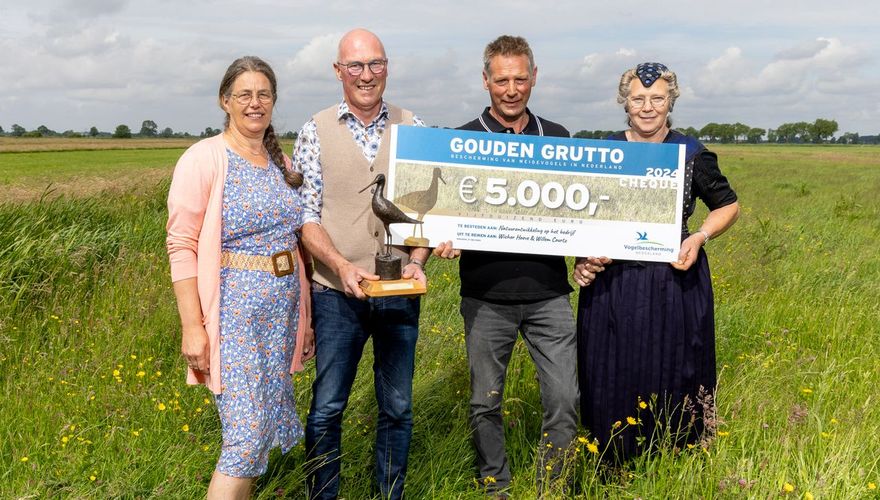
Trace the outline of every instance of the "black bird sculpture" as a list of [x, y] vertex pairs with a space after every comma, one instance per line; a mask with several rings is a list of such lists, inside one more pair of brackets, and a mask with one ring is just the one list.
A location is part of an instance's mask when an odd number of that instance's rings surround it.
[[386, 256], [391, 255], [391, 247], [392, 237], [389, 228], [390, 224], [400, 223], [423, 224], [421, 220], [414, 219], [408, 216], [390, 201], [384, 197], [384, 190], [386, 179], [384, 174], [380, 173], [375, 178], [369, 185], [358, 192], [361, 193], [371, 186], [376, 185], [375, 191], [373, 193], [371, 204], [373, 212], [382, 222], [385, 228], [386, 240]]

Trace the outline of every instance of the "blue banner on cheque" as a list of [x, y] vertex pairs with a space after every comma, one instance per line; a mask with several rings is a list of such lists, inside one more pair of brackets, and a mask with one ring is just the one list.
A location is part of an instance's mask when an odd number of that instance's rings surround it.
[[685, 147], [681, 145], [576, 139], [403, 126], [392, 127], [387, 199], [423, 224], [397, 224], [390, 226], [395, 244], [430, 246], [449, 240], [460, 249], [575, 256], [603, 255], [618, 259], [670, 262], [677, 259], [680, 245]]

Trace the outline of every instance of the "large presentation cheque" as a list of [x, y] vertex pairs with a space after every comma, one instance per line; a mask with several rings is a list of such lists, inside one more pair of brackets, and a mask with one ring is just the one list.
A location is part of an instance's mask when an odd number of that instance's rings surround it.
[[460, 249], [577, 256], [606, 256], [617, 259], [669, 262], [677, 260], [680, 244], [685, 146], [488, 133], [394, 125], [391, 131], [391, 155], [386, 197], [410, 216], [423, 221], [422, 225], [401, 223], [390, 226], [394, 243], [433, 246], [450, 239]]

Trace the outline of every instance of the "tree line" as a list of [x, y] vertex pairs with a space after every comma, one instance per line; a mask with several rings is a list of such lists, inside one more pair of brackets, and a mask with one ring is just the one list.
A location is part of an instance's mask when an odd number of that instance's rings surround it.
[[[69, 130], [58, 132], [42, 125], [30, 131], [18, 124], [13, 124], [8, 132], [0, 125], [0, 136], [23, 137], [68, 137], [72, 138], [87, 137], [97, 137], [130, 138], [134, 137], [149, 138], [190, 138], [196, 136], [187, 132], [176, 132], [170, 127], [165, 127], [161, 131], [154, 120], [143, 120], [139, 133], [134, 133], [128, 125], [124, 124], [118, 125], [113, 132], [100, 131], [96, 126], [92, 126], [88, 131], [84, 132]], [[222, 129], [207, 127], [197, 136], [201, 138], [210, 137], [221, 133]], [[291, 130], [281, 135], [282, 139], [295, 139], [297, 134]]]
[[[699, 129], [693, 127], [675, 128], [682, 133], [712, 143], [783, 143], [880, 144], [880, 134], [863, 136], [853, 132], [846, 132], [837, 137], [838, 125], [835, 120], [819, 118], [812, 123], [805, 122], [783, 123], [775, 129], [765, 129], [753, 127], [740, 123], [729, 124], [712, 122]], [[196, 137], [188, 132], [174, 132], [171, 127], [165, 127], [161, 131], [154, 120], [143, 120], [139, 133], [134, 133], [128, 125], [120, 124], [112, 133], [99, 131], [94, 125], [86, 133], [69, 130], [60, 133], [41, 125], [30, 132], [18, 124], [13, 124], [10, 130], [6, 132], [0, 125], [0, 135], [19, 137], [100, 137], [127, 138], [137, 137], [150, 138], [188, 138]], [[605, 130], [581, 130], [574, 134], [575, 138], [605, 139], [617, 131]], [[222, 133], [220, 129], [209, 127], [198, 134], [199, 138], [210, 137]], [[281, 139], [296, 139], [296, 132], [289, 131], [281, 135]]]
[[[676, 128], [679, 132], [699, 139], [705, 142], [716, 143], [789, 143], [802, 144], [806, 143], [857, 144], [880, 144], [880, 135], [861, 136], [857, 133], [849, 132], [844, 133], [838, 137], [833, 136], [838, 132], [838, 123], [834, 120], [820, 118], [811, 123], [805, 122], [783, 123], [775, 129], [767, 129], [752, 127], [738, 122], [733, 124], [721, 123], [709, 123], [699, 129], [692, 127]], [[574, 137], [592, 139], [604, 139], [616, 132], [605, 130], [582, 130], [574, 134]]]

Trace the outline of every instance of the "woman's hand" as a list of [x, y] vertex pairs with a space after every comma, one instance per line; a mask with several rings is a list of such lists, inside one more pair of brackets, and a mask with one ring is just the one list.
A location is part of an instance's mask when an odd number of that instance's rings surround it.
[[201, 325], [194, 326], [188, 327], [184, 327], [182, 335], [182, 353], [187, 362], [188, 366], [195, 371], [208, 374], [210, 369], [209, 356], [209, 344], [207, 330]]
[[315, 336], [313, 328], [309, 325], [304, 332], [302, 341], [303, 343], [302, 357], [301, 361], [304, 363], [309, 360], [315, 357]]
[[680, 252], [677, 261], [669, 263], [675, 270], [686, 271], [693, 265], [697, 258], [700, 249], [705, 242], [705, 238], [704, 234], [697, 232], [685, 239], [681, 244]]
[[573, 278], [578, 285], [582, 287], [589, 286], [595, 279], [596, 273], [604, 271], [606, 265], [610, 264], [612, 260], [606, 257], [578, 257], [575, 261], [575, 266], [573, 272]]

